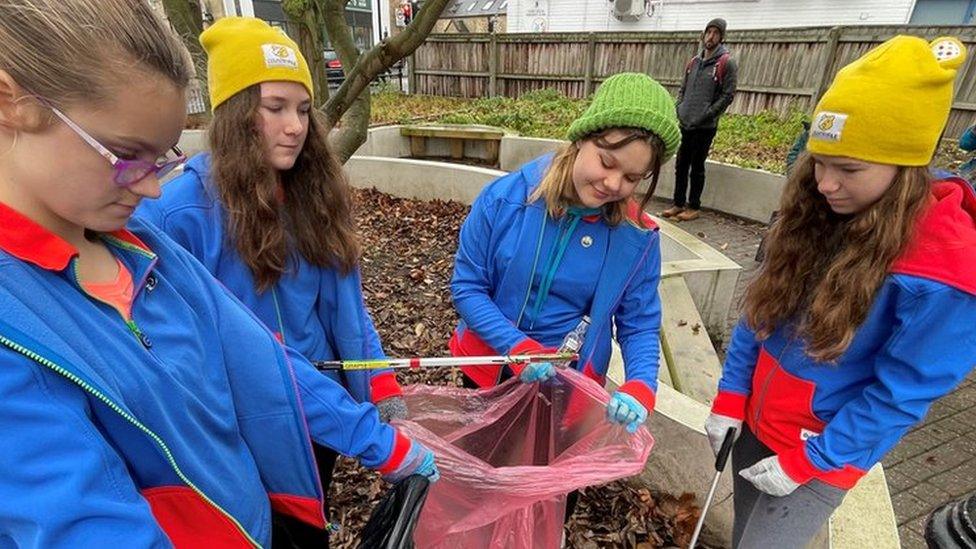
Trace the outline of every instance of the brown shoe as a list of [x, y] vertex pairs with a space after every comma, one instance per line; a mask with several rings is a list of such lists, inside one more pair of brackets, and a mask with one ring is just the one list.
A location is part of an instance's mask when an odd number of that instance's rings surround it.
[[685, 210], [683, 207], [673, 206], [661, 212], [661, 216], [665, 218], [671, 218], [676, 216]]
[[675, 216], [678, 221], [690, 221], [696, 219], [700, 216], [700, 211], [695, 209], [686, 209]]

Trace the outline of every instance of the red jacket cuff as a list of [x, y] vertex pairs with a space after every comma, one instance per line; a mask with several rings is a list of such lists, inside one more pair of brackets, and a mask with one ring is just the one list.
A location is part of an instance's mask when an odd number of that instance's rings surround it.
[[377, 468], [378, 472], [384, 475], [388, 474], [396, 470], [403, 462], [410, 450], [411, 444], [411, 440], [402, 434], [397, 430], [395, 435], [393, 447], [389, 458]]
[[[532, 339], [527, 337], [512, 347], [509, 351], [508, 355], [520, 355], [539, 354], [551, 351], [540, 343]], [[516, 364], [514, 363], [509, 365], [516, 377], [520, 375], [526, 364]]]
[[398, 383], [394, 372], [385, 372], [374, 376], [370, 379], [371, 399], [373, 403], [377, 403], [388, 398], [402, 396], [402, 389]]
[[719, 391], [712, 405], [711, 412], [715, 414], [725, 416], [733, 419], [742, 420], [745, 418], [745, 412], [748, 396], [736, 393], [725, 391]]
[[653, 412], [656, 401], [656, 397], [655, 393], [647, 384], [642, 381], [636, 380], [632, 380], [626, 382], [619, 387], [618, 391], [623, 392], [633, 397], [644, 406], [648, 413]]

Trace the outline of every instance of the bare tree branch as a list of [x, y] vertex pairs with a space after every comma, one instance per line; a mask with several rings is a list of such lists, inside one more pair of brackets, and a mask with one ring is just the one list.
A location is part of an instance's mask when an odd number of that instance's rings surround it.
[[[320, 107], [331, 128], [337, 128], [330, 135], [330, 145], [344, 163], [366, 139], [370, 117], [369, 84], [398, 61], [410, 55], [424, 42], [449, 0], [427, 0], [409, 25], [397, 36], [381, 42], [362, 55], [357, 48], [346, 19], [345, 8], [350, 0], [283, 0], [282, 4], [291, 21], [300, 28], [300, 47], [310, 65], [316, 87], [317, 104], [325, 103]], [[330, 98], [323, 52], [321, 31], [323, 27], [342, 64], [345, 80]]]
[[[342, 123], [329, 119], [331, 126], [340, 126], [330, 134], [330, 144], [332, 149], [344, 163], [366, 139], [371, 109], [371, 103], [367, 89], [351, 103], [345, 113], [340, 114]], [[326, 31], [342, 65], [344, 71], [356, 66], [360, 58], [360, 53], [354, 42], [345, 19], [345, 6], [349, 0], [325, 0], [323, 13]]]
[[[400, 33], [392, 38], [381, 42], [362, 55], [351, 71], [347, 71], [345, 81], [332, 96], [322, 109], [330, 121], [337, 121], [348, 110], [355, 99], [366, 89], [374, 78], [387, 70], [397, 61], [410, 55], [424, 42], [449, 0], [427, 0], [408, 26]], [[345, 0], [323, 0], [331, 4]], [[330, 37], [334, 44], [336, 35], [330, 32]], [[344, 71], [346, 66], [343, 59]]]

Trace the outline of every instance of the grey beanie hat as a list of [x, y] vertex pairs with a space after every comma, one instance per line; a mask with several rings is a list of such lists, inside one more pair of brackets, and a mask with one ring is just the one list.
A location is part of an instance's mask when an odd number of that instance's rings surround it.
[[706, 32], [708, 28], [713, 27], [718, 29], [722, 40], [724, 41], [725, 36], [727, 27], [727, 22], [722, 18], [714, 18], [706, 24], [705, 28]]

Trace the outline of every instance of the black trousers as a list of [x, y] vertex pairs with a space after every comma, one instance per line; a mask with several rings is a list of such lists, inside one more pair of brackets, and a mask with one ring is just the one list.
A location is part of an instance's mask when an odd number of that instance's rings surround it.
[[[329, 532], [312, 526], [289, 516], [273, 512], [272, 529], [272, 549], [323, 549], [329, 547]], [[312, 443], [323, 492], [326, 503], [325, 514], [328, 519], [328, 507], [327, 502], [335, 465], [338, 455], [335, 451], [327, 447]]]
[[[680, 207], [686, 206], [696, 210], [701, 208], [701, 196], [705, 182], [705, 162], [711, 145], [718, 128], [703, 128], [701, 129], [682, 130], [682, 143], [677, 153], [675, 183], [673, 201], [674, 205]], [[689, 171], [691, 185], [690, 194], [688, 193]]]

